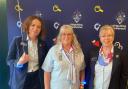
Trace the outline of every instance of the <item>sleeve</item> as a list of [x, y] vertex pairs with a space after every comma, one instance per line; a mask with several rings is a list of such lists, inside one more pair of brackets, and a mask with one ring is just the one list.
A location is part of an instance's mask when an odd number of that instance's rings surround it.
[[6, 61], [7, 61], [7, 65], [12, 69], [16, 67], [18, 69], [24, 69], [22, 68], [27, 66], [23, 66], [22, 64], [17, 64], [18, 60], [19, 62], [19, 57], [21, 56], [19, 52], [21, 52], [21, 51], [19, 47], [21, 44], [20, 45], [21, 41], [20, 39], [22, 38], [19, 36], [18, 37], [14, 37], [9, 47], [8, 53]]
[[121, 80], [120, 78], [121, 82], [121, 89], [125, 89], [127, 84], [128, 78], [128, 53], [124, 52], [122, 52], [121, 55]]
[[17, 51], [16, 39], [17, 41], [16, 36], [12, 41], [9, 47], [9, 49], [6, 61], [7, 61], [7, 65], [11, 66], [12, 64], [16, 64], [18, 60], [16, 59]]
[[54, 61], [52, 57], [53, 57], [54, 53], [53, 48], [51, 48], [46, 56], [46, 57], [42, 66], [42, 69], [46, 72], [51, 72], [53, 68]]

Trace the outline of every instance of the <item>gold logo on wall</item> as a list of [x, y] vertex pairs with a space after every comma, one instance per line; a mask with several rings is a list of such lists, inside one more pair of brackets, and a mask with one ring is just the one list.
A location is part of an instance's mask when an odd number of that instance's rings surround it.
[[55, 4], [53, 7], [53, 11], [56, 12], [62, 12], [61, 7], [60, 9], [59, 5]]
[[103, 13], [105, 11], [100, 7], [102, 6], [97, 5], [94, 7], [94, 11], [97, 12]]

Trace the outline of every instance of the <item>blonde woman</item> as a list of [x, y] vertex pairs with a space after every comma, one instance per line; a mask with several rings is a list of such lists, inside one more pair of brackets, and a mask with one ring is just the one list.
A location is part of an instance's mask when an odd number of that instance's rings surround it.
[[102, 44], [100, 48], [93, 49], [90, 54], [90, 67], [91, 71], [89, 83], [89, 89], [126, 89], [126, 84], [128, 77], [128, 56], [124, 53], [117, 47], [113, 45], [114, 38], [115, 34], [115, 32], [112, 26], [110, 25], [105, 25], [101, 27], [99, 32], [99, 36], [101, 44]]
[[81, 83], [84, 79], [84, 68], [85, 70], [84, 56], [79, 44], [76, 37], [72, 27], [69, 25], [63, 25], [60, 29], [60, 31], [57, 38], [57, 42], [49, 51], [42, 66], [42, 68], [45, 72], [44, 73], [44, 77], [45, 89], [79, 89], [80, 85], [80, 81]]

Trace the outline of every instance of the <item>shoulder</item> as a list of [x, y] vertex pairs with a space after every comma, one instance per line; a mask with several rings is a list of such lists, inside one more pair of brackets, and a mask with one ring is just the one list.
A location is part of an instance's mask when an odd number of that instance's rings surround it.
[[124, 54], [125, 56], [125, 54], [124, 50], [123, 50], [116, 46], [114, 46], [114, 55], [119, 55], [121, 59]]
[[60, 52], [60, 46], [58, 45], [54, 45], [49, 49], [48, 53], [52, 53], [55, 54], [59, 52]]
[[13, 39], [20, 40], [18, 39], [22, 39], [22, 36], [15, 36]]
[[58, 45], [54, 45], [49, 49], [52, 51], [58, 50], [59, 48], [59, 46]]
[[22, 39], [22, 37], [20, 36], [15, 36], [14, 38], [13, 36], [13, 41], [21, 41]]
[[17, 36], [13, 37], [13, 38], [11, 42], [11, 45], [13, 45], [21, 42], [22, 41], [22, 37], [20, 36]]
[[53, 46], [49, 49], [49, 50], [47, 54], [47, 57], [54, 56], [55, 56], [57, 52], [56, 45], [55, 45]]

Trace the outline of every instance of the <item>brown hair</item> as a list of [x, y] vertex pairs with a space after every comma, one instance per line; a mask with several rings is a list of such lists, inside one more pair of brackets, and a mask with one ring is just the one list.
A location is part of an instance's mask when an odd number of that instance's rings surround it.
[[40, 17], [36, 16], [28, 16], [24, 21], [22, 25], [23, 31], [28, 34], [29, 34], [29, 28], [32, 23], [32, 21], [36, 19], [40, 21], [41, 25], [41, 31], [38, 37], [41, 37], [44, 30], [44, 23], [42, 19]]

